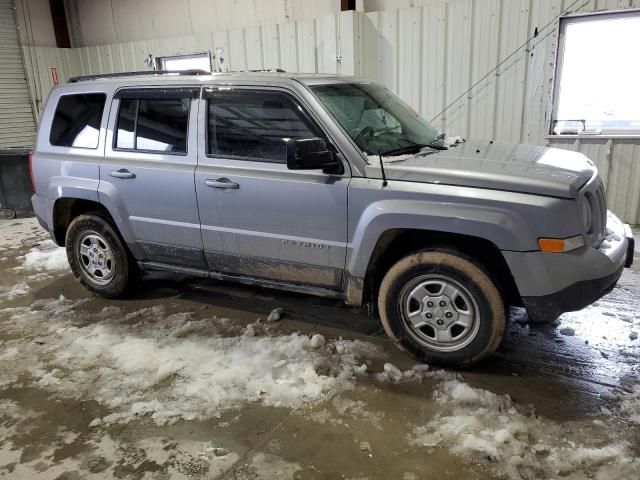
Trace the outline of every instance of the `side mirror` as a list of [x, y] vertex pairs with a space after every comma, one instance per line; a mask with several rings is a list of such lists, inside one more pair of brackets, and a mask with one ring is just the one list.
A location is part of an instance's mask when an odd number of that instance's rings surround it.
[[310, 170], [321, 169], [324, 171], [332, 171], [341, 166], [341, 164], [332, 151], [328, 150], [325, 141], [319, 138], [309, 138], [305, 139], [289, 140], [286, 145], [287, 167], [292, 170]]

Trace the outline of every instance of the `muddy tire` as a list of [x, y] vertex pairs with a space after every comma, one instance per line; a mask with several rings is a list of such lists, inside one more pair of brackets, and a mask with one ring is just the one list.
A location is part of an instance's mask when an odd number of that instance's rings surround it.
[[124, 295], [137, 273], [137, 268], [115, 227], [107, 220], [97, 215], [86, 214], [78, 216], [72, 221], [67, 230], [65, 243], [68, 261], [75, 276], [85, 288], [99, 296], [107, 298], [115, 298]]
[[395, 264], [384, 277], [379, 290], [378, 306], [382, 323], [387, 334], [398, 347], [406, 351], [419, 361], [435, 365], [459, 368], [471, 366], [491, 355], [498, 348], [504, 333], [506, 320], [504, 303], [496, 285], [482, 267], [470, 258], [452, 250], [426, 250], [407, 256]]

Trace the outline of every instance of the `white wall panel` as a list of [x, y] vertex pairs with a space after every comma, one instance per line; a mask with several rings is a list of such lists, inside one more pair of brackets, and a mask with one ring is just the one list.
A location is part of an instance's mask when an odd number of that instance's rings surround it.
[[[456, 99], [471, 86], [470, 77], [472, 57], [471, 53], [473, 0], [453, 0], [445, 4], [447, 21], [446, 27], [447, 35], [445, 41], [445, 75], [447, 79], [447, 86], [445, 100], [447, 105]], [[443, 130], [453, 133], [462, 132], [467, 130], [468, 102], [463, 99], [454, 105], [442, 115]], [[401, 68], [401, 76], [405, 72]]]
[[[51, 88], [50, 67], [55, 66], [62, 82], [73, 75], [147, 69], [144, 60], [149, 54], [159, 56], [222, 49], [228, 66], [233, 70], [277, 67], [292, 71], [358, 74], [381, 82], [406, 100], [427, 119], [433, 118], [455, 99], [462, 98], [432, 123], [451, 134], [509, 142], [544, 143], [583, 152], [597, 163], [605, 182], [611, 207], [627, 221], [640, 224], [640, 139], [546, 138], [553, 79], [558, 15], [573, 2], [568, 0], [414, 0], [412, 8], [364, 13], [350, 12], [329, 14], [317, 19], [211, 32], [200, 32], [195, 35], [64, 50], [52, 48], [23, 47], [36, 112]], [[640, 0], [584, 0], [582, 13], [591, 9], [640, 7]], [[526, 49], [511, 54], [529, 39]], [[466, 90], [486, 76], [471, 92]], [[494, 66], [508, 58], [495, 72]]]
[[[498, 51], [500, 24], [500, 0], [487, 0], [482, 3], [482, 8], [475, 8], [473, 22], [473, 54], [471, 63], [471, 72], [469, 88], [485, 76], [498, 62]], [[497, 90], [495, 73], [491, 75], [475, 87], [469, 96], [468, 103], [468, 114], [467, 131], [469, 136], [477, 138], [493, 138], [493, 115]]]
[[[152, 38], [185, 36], [216, 31], [232, 30], [255, 26], [314, 19], [323, 15], [340, 12], [340, 0], [84, 0], [68, 0], [71, 24], [71, 30], [78, 33], [78, 46], [89, 46], [146, 40]], [[19, 0], [40, 3], [47, 0]]]
[[[446, 102], [445, 98], [447, 90], [446, 73], [446, 60], [445, 51], [447, 28], [446, 5], [444, 0], [440, 0], [423, 8], [421, 13], [423, 29], [421, 48], [422, 80], [421, 104], [417, 106], [421, 115], [428, 119], [432, 119], [444, 109]], [[433, 123], [439, 128], [443, 129], [442, 116]]]
[[[415, 8], [379, 11], [362, 14], [362, 46], [357, 52], [364, 57], [360, 61], [363, 75], [381, 82], [397, 93], [428, 119], [433, 118], [455, 99], [462, 97], [433, 123], [443, 131], [468, 138], [492, 138], [498, 141], [546, 144], [582, 152], [597, 163], [606, 185], [611, 208], [628, 222], [640, 223], [640, 139], [595, 139], [547, 138], [548, 124], [547, 114], [550, 110], [557, 36], [557, 18], [574, 0], [414, 0], [403, 2], [379, 1], [365, 1], [365, 11], [375, 4], [392, 9], [394, 5], [409, 4]], [[582, 12], [615, 8], [640, 8], [640, 0], [586, 0], [575, 5]], [[466, 90], [488, 74], [471, 92]], [[526, 47], [515, 51], [529, 40]], [[415, 66], [421, 64], [419, 75]]]
[[290, 46], [296, 50], [297, 68], [295, 71], [308, 72], [323, 71], [318, 69], [318, 66], [321, 62], [320, 57], [323, 51], [319, 43], [317, 36], [317, 22], [311, 20], [307, 21], [297, 22], [297, 42]]

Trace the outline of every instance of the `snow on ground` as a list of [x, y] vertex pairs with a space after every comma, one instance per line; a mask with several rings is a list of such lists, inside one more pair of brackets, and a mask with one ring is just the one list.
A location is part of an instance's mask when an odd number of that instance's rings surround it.
[[517, 406], [508, 396], [500, 396], [486, 390], [473, 388], [458, 380], [446, 380], [439, 386], [434, 396], [441, 409], [439, 413], [425, 425], [416, 428], [410, 438], [415, 444], [430, 448], [442, 447], [473, 462], [487, 462], [499, 473], [515, 480], [524, 478], [607, 479], [640, 479], [640, 459], [633, 456], [629, 445], [616, 439], [616, 430], [601, 424], [561, 424], [538, 417], [532, 412]]
[[28, 284], [24, 282], [19, 282], [11, 286], [5, 287], [0, 285], [0, 300], [12, 300], [18, 297], [25, 295], [29, 292], [30, 288]]
[[[599, 349], [602, 356], [609, 356], [608, 350], [599, 346], [600, 341], [610, 349], [616, 349], [615, 354], [619, 354], [622, 361], [634, 366], [638, 364], [639, 352], [636, 344], [640, 327], [640, 273], [630, 272], [612, 292], [592, 305], [580, 311], [563, 314], [560, 318], [559, 334], [570, 330], [582, 340]], [[640, 376], [626, 375], [619, 379], [618, 386], [602, 394], [604, 402], [602, 407], [604, 413], [636, 423], [640, 425]]]
[[[117, 307], [108, 307], [90, 319], [80, 311], [83, 301], [75, 302], [61, 297], [56, 300], [39, 300], [31, 306], [0, 311], [0, 326], [5, 333], [15, 332], [15, 339], [4, 342], [0, 385], [12, 385], [23, 373], [30, 377], [30, 385], [49, 390], [55, 395], [74, 398], [91, 398], [108, 407], [112, 413], [95, 421], [93, 425], [126, 423], [141, 416], [147, 416], [160, 425], [182, 419], [189, 420], [216, 417], [226, 410], [239, 407], [248, 402], [258, 402], [272, 406], [299, 408], [310, 402], [320, 401], [337, 392], [353, 387], [354, 377], [361, 371], [364, 359], [380, 355], [378, 348], [368, 342], [339, 340], [314, 348], [309, 337], [299, 334], [270, 336], [262, 324], [253, 324], [243, 330], [227, 319], [213, 318], [194, 322], [189, 314], [165, 315], [164, 307], [158, 306], [123, 315]], [[42, 342], [34, 348], [33, 341]]]
[[16, 267], [30, 270], [41, 271], [48, 271], [69, 270], [69, 265], [65, 248], [59, 247], [51, 240], [47, 240], [40, 243], [38, 246], [34, 247], [22, 257], [18, 257], [22, 262], [22, 267]]
[[[160, 426], [180, 420], [203, 420], [220, 416], [225, 411], [253, 403], [310, 412], [309, 408], [331, 398], [336, 417], [326, 409], [303, 414], [314, 422], [339, 424], [345, 414], [379, 426], [386, 415], [370, 411], [365, 401], [342, 396], [357, 386], [357, 376], [368, 374], [367, 363], [385, 358], [379, 348], [365, 341], [327, 340], [324, 346], [313, 346], [311, 338], [301, 334], [273, 335], [274, 324], [256, 322], [246, 327], [223, 317], [195, 320], [189, 312], [168, 315], [162, 305], [127, 313], [112, 305], [93, 315], [84, 310], [90, 300], [71, 300], [60, 298], [35, 301], [31, 306], [0, 309], [0, 327], [7, 338], [0, 346], [0, 388], [36, 387], [50, 392], [53, 398], [91, 399], [108, 408], [109, 414], [90, 423], [97, 430], [109, 425], [125, 424], [145, 416]], [[631, 479], [640, 476], [640, 460], [634, 457], [629, 446], [616, 438], [617, 429], [592, 418], [578, 423], [558, 423], [536, 416], [531, 409], [516, 405], [510, 398], [466, 385], [456, 375], [419, 366], [403, 371], [387, 362], [380, 373], [370, 372], [372, 378], [385, 383], [412, 382], [430, 376], [440, 381], [434, 395], [437, 406], [435, 415], [423, 425], [414, 428], [409, 441], [424, 448], [443, 448], [472, 462], [484, 462], [508, 478], [602, 478]], [[247, 466], [248, 470], [264, 471], [257, 466], [265, 464], [290, 476], [299, 466], [256, 456]], [[209, 456], [208, 463], [215, 462], [223, 470], [238, 459], [232, 456], [224, 461]]]
[[[135, 441], [116, 441], [109, 434], [97, 432], [79, 439], [79, 433], [62, 428], [47, 433], [47, 437], [53, 436], [53, 445], [35, 457], [30, 450], [42, 440], [36, 437], [24, 445], [16, 445], [13, 440], [28, 438], [38, 421], [42, 421], [42, 415], [24, 408], [14, 402], [0, 400], [0, 456], [5, 464], [5, 468], [0, 467], [0, 477], [16, 479], [28, 479], [43, 478], [47, 479], [78, 478], [86, 479], [123, 478], [143, 478], [141, 472], [164, 472], [163, 476], [151, 478], [202, 478], [206, 472], [206, 478], [214, 478], [228, 470], [240, 459], [238, 454], [207, 441], [182, 439], [179, 443], [163, 437], [151, 437]], [[78, 448], [78, 442], [90, 452], [84, 457], [77, 455], [60, 455], [61, 450], [75, 443], [72, 449]], [[292, 468], [277, 457], [272, 459], [275, 465]]]
[[5, 251], [17, 249], [26, 246], [32, 246], [38, 242], [49, 238], [48, 233], [40, 227], [35, 219], [31, 218], [27, 218], [2, 222], [2, 233], [0, 236], [0, 251]]
[[[69, 300], [63, 297], [36, 301], [29, 306], [0, 309], [0, 392], [10, 388], [36, 388], [50, 392], [52, 399], [94, 400], [108, 409], [106, 415], [92, 421], [95, 478], [105, 478], [99, 458], [120, 458], [116, 465], [129, 465], [131, 472], [146, 462], [167, 466], [168, 472], [185, 477], [206, 467], [212, 473], [225, 471], [238, 462], [238, 455], [205, 442], [181, 443], [175, 451], [156, 439], [139, 441], [126, 446], [110, 440], [108, 425], [129, 423], [144, 416], [159, 425], [185, 420], [208, 419], [250, 403], [291, 408], [314, 422], [340, 425], [358, 418], [381, 430], [392, 413], [372, 410], [369, 404], [356, 396], [359, 376], [367, 376], [380, 385], [419, 381], [428, 377], [438, 382], [434, 396], [437, 403], [435, 414], [421, 425], [409, 425], [409, 441], [423, 449], [445, 449], [471, 463], [481, 463], [510, 478], [619, 479], [640, 479], [640, 462], [631, 447], [616, 437], [625, 426], [640, 422], [640, 382], [634, 377], [622, 377], [619, 386], [602, 395], [603, 414], [574, 422], [556, 422], [537, 416], [532, 409], [515, 404], [510, 398], [466, 385], [459, 376], [419, 365], [404, 371], [389, 363], [372, 372], [372, 362], [385, 357], [378, 348], [366, 341], [277, 334], [277, 324], [255, 322], [247, 327], [225, 318], [194, 319], [188, 312], [169, 315], [161, 305], [128, 313], [113, 305], [93, 314], [87, 309], [93, 300]], [[561, 316], [559, 329], [576, 334], [565, 339], [580, 342], [584, 335], [618, 337], [628, 342], [631, 333], [640, 329], [640, 275], [633, 273], [625, 277], [629, 280], [590, 308]], [[64, 249], [57, 248], [31, 220], [2, 225], [0, 248], [29, 250], [15, 268], [17, 281], [0, 288], [0, 303], [29, 294], [31, 283], [67, 272], [68, 266]], [[15, 476], [32, 479], [45, 466], [52, 475], [81, 467], [72, 456], [60, 463], [53, 450], [32, 461], [20, 463], [21, 449], [11, 443], [17, 432], [38, 422], [37, 415], [14, 403], [0, 400], [0, 455], [5, 459], [16, 458]], [[244, 466], [247, 478], [282, 478], [293, 475], [301, 466], [261, 453], [254, 453]], [[74, 432], [58, 431], [57, 443], [73, 442]]]

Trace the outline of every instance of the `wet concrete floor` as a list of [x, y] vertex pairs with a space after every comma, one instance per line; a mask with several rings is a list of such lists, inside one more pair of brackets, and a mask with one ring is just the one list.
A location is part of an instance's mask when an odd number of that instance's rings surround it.
[[[378, 479], [557, 478], [543, 463], [515, 467], [512, 458], [537, 445], [521, 436], [534, 436], [538, 418], [565, 433], [567, 446], [597, 448], [620, 439], [629, 461], [618, 478], [632, 478], [640, 466], [640, 420], [626, 414], [610, 393], [623, 389], [625, 379], [640, 377], [640, 342], [634, 332], [640, 331], [640, 270], [626, 271], [617, 289], [586, 312], [563, 315], [559, 325], [529, 326], [516, 311], [496, 357], [467, 372], [434, 372], [427, 376], [393, 381], [379, 376], [387, 362], [406, 372], [416, 363], [387, 341], [376, 318], [332, 300], [166, 274], [148, 275], [128, 299], [111, 301], [93, 297], [79, 285], [68, 270], [43, 266], [26, 269], [23, 254], [46, 247], [46, 238], [27, 221], [0, 223], [0, 235], [23, 235], [18, 245], [8, 246], [0, 266], [0, 478], [51, 479], [110, 478], [247, 478], [374, 478]], [[283, 319], [257, 335], [274, 336], [323, 334], [330, 349], [337, 339], [359, 340], [378, 347], [377, 353], [359, 359], [368, 364], [367, 373], [348, 377], [342, 386], [327, 389], [324, 396], [283, 401], [279, 406], [258, 400], [221, 404], [217, 412], [190, 419], [179, 418], [160, 424], [144, 412], [134, 419], [95, 424], [95, 419], [105, 419], [118, 408], [93, 391], [90, 370], [80, 372], [77, 393], [69, 394], [74, 373], [56, 374], [53, 368], [63, 351], [53, 340], [103, 322], [112, 334], [123, 335], [124, 324], [109, 317], [109, 307], [117, 307], [117, 318], [162, 305], [162, 317], [188, 313], [187, 323], [226, 317], [232, 323], [221, 335], [231, 338], [246, 336], [246, 326], [266, 317], [273, 308], [284, 308]], [[513, 435], [509, 449], [524, 441], [532, 444], [514, 452], [500, 445], [494, 456], [483, 447], [466, 454], [458, 436], [431, 446], [419, 443], [419, 428], [446, 414], [456, 426], [456, 407], [444, 405], [448, 398], [458, 402], [456, 395], [434, 397], [448, 379], [501, 396], [508, 395], [521, 416], [508, 408], [496, 409], [531, 426], [531, 431]], [[595, 462], [576, 460], [557, 471], [561, 478], [591, 478], [607, 472], [612, 459]], [[74, 317], [47, 307], [62, 296], [72, 305]], [[473, 432], [499, 431], [487, 416], [488, 423]], [[45, 312], [41, 330], [32, 322], [38, 312]], [[153, 328], [152, 320], [146, 319], [136, 334]], [[21, 291], [11, 293], [12, 287], [27, 284]], [[56, 327], [55, 332], [48, 328], [46, 315]], [[100, 368], [113, 368], [106, 356], [103, 364]], [[21, 328], [20, 315], [31, 315]], [[150, 385], [143, 395], [164, 385]], [[476, 412], [488, 409], [483, 403]]]

